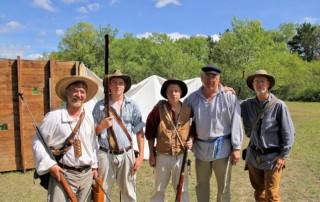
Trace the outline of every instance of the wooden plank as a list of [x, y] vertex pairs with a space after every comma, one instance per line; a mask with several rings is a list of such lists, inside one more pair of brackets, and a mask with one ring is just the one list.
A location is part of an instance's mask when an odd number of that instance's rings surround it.
[[17, 62], [14, 60], [0, 60], [0, 73], [1, 71], [0, 86], [1, 93], [0, 100], [1, 109], [0, 115], [1, 123], [7, 124], [7, 130], [0, 131], [0, 160], [1, 164], [0, 169], [1, 172], [6, 171], [15, 170], [19, 169], [20, 165], [20, 151], [19, 144], [20, 146], [19, 129], [19, 121], [16, 117], [19, 113], [15, 113], [15, 109], [18, 109], [18, 104], [17, 99], [12, 95], [17, 93], [17, 78], [16, 74]]
[[[24, 148], [25, 144], [24, 141], [25, 141], [23, 137], [24, 135], [24, 130], [21, 130], [21, 126], [20, 128], [20, 139], [21, 163], [21, 167], [23, 172], [27, 171], [26, 170], [25, 165], [25, 157]], [[23, 79], [22, 81], [23, 76], [21, 71], [22, 69], [22, 63], [19, 56], [18, 56], [17, 60], [18, 80], [18, 92], [22, 92], [22, 88], [21, 88], [24, 83]], [[21, 114], [22, 110], [22, 102], [19, 102], [19, 115], [20, 124], [23, 123], [23, 118]]]

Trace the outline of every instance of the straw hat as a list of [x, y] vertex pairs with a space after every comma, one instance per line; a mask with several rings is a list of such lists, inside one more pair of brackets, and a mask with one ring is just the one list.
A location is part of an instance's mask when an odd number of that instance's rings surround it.
[[[131, 77], [128, 75], [122, 73], [121, 70], [116, 69], [112, 74], [112, 75], [109, 76], [109, 81], [110, 81], [114, 78], [122, 78], [126, 84], [126, 86], [124, 90], [124, 93], [128, 91], [131, 87]], [[108, 77], [105, 77], [104, 81], [105, 83], [105, 79]]]
[[246, 80], [247, 85], [250, 89], [254, 90], [253, 85], [253, 81], [256, 76], [263, 76], [267, 78], [269, 80], [270, 84], [269, 89], [268, 87], [269, 91], [275, 84], [275, 79], [272, 75], [268, 74], [266, 70], [260, 70], [256, 71], [253, 75], [248, 76]]
[[75, 82], [82, 82], [86, 83], [87, 87], [87, 89], [86, 100], [83, 102], [86, 102], [93, 98], [96, 94], [98, 90], [98, 86], [97, 82], [92, 79], [88, 77], [80, 76], [66, 76], [58, 81], [55, 87], [56, 94], [57, 94], [60, 99], [66, 102], [67, 100], [67, 87], [71, 84]]
[[161, 94], [164, 98], [168, 99], [166, 93], [167, 87], [171, 84], [176, 84], [180, 86], [182, 92], [181, 95], [180, 99], [181, 98], [182, 98], [187, 94], [188, 90], [187, 86], [183, 81], [179, 80], [176, 78], [171, 78], [167, 80], [163, 83], [163, 84], [161, 88]]

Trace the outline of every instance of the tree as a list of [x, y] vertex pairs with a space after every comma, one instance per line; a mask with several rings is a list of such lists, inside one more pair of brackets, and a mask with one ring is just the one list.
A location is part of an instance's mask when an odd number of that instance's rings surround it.
[[313, 26], [309, 23], [304, 23], [298, 28], [297, 29], [297, 33], [293, 38], [292, 40], [288, 42], [288, 44], [292, 52], [297, 52], [300, 57], [304, 60], [309, 62], [318, 58], [320, 54], [320, 27], [318, 26]]

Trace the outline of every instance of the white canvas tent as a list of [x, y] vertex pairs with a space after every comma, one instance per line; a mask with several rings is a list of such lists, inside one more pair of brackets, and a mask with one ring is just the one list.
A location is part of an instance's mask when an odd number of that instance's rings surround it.
[[[131, 89], [125, 94], [129, 97], [135, 101], [138, 105], [141, 111], [143, 120], [145, 123], [149, 113], [159, 100], [164, 99], [161, 95], [160, 92], [161, 87], [165, 80], [164, 78], [154, 75], [145, 79], [139, 83], [131, 86]], [[96, 80], [99, 84], [99, 89], [97, 95], [93, 99], [86, 103], [86, 108], [92, 111], [94, 106], [97, 101], [104, 98], [104, 91], [102, 81], [100, 78], [91, 71], [89, 69], [85, 68], [86, 69], [84, 74]], [[188, 96], [192, 92], [196, 90], [202, 85], [200, 78], [196, 78], [183, 81], [187, 84], [188, 88]], [[148, 144], [145, 140], [145, 147], [144, 152], [145, 150], [144, 158], [148, 160], [149, 154]], [[134, 148], [137, 149], [136, 138], [133, 138], [134, 144]]]

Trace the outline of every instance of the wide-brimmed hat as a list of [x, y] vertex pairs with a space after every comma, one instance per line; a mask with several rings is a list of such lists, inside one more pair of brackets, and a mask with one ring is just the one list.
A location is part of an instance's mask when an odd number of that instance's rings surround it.
[[256, 76], [263, 76], [267, 78], [269, 80], [270, 84], [269, 88], [267, 89], [271, 89], [275, 84], [275, 78], [271, 75], [267, 73], [267, 71], [262, 69], [257, 71], [253, 74], [247, 77], [246, 81], [247, 85], [250, 89], [254, 90], [253, 85], [253, 81]]
[[202, 71], [208, 74], [208, 73], [215, 74], [221, 74], [221, 69], [217, 66], [212, 64], [208, 64], [210, 65], [207, 65], [203, 67], [202, 66]]
[[87, 84], [86, 98], [84, 102], [86, 102], [93, 98], [96, 94], [98, 90], [98, 85], [96, 81], [88, 77], [82, 76], [66, 76], [59, 80], [56, 85], [55, 88], [56, 93], [60, 99], [66, 102], [67, 100], [67, 87], [71, 84], [77, 82], [83, 82]]
[[[122, 73], [121, 70], [115, 69], [117, 70], [114, 70], [112, 74], [109, 77], [109, 81], [110, 81], [114, 78], [122, 78], [126, 84], [126, 86], [124, 90], [124, 93], [128, 91], [131, 87], [131, 77], [128, 75]], [[106, 77], [105, 78], [106, 80]]]
[[187, 94], [188, 90], [187, 86], [183, 81], [179, 80], [176, 78], [171, 78], [167, 80], [163, 83], [163, 84], [161, 88], [161, 91], [160, 92], [163, 97], [167, 99], [168, 99], [166, 93], [167, 87], [171, 84], [176, 84], [180, 86], [182, 92], [181, 95], [180, 99], [181, 98], [182, 98]]

